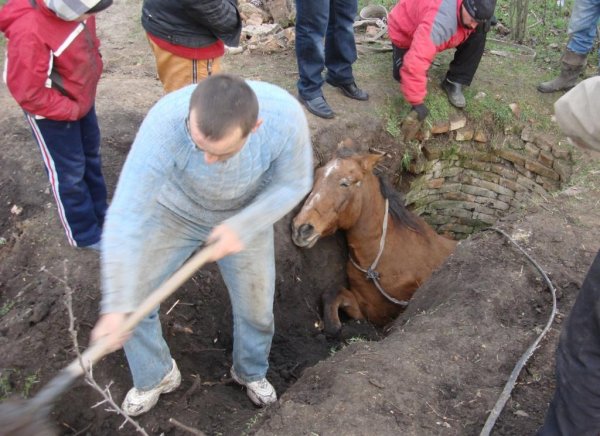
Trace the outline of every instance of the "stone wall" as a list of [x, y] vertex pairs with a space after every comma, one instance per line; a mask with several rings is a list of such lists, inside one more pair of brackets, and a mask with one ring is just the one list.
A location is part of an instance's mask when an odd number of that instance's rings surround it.
[[421, 175], [412, 183], [410, 192], [406, 195], [407, 205], [442, 233], [461, 239], [482, 228], [494, 225], [497, 219], [532, 200], [545, 198], [548, 193], [559, 189], [571, 176], [572, 161], [571, 148], [565, 143], [560, 143], [548, 134], [535, 132], [530, 128], [523, 129], [520, 135], [503, 135], [488, 139], [485, 132], [472, 129], [463, 125], [450, 132], [447, 141], [429, 141], [422, 146], [422, 157], [411, 165], [411, 171]]

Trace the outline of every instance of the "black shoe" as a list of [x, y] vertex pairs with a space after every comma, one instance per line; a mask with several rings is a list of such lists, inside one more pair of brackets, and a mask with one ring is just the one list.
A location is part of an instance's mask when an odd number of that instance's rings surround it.
[[362, 90], [358, 87], [354, 81], [348, 84], [338, 84], [326, 79], [327, 83], [328, 83], [332, 86], [339, 88], [343, 93], [346, 96], [353, 99], [364, 101], [368, 100], [369, 96], [368, 93]]
[[452, 105], [458, 108], [464, 108], [466, 105], [466, 101], [464, 95], [462, 91], [462, 84], [450, 81], [446, 77], [441, 83], [441, 87], [446, 91], [449, 101]]
[[323, 96], [320, 96], [310, 100], [306, 100], [300, 96], [298, 96], [298, 100], [306, 107], [309, 112], [313, 114], [322, 118], [329, 119], [334, 118], [334, 113], [331, 108], [326, 101]]

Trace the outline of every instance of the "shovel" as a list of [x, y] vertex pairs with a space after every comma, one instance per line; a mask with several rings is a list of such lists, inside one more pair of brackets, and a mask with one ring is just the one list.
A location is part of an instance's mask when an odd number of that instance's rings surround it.
[[[106, 338], [100, 338], [82, 353], [81, 357], [74, 360], [57, 375], [31, 399], [19, 401], [10, 401], [0, 405], [0, 436], [7, 436], [50, 436], [56, 434], [48, 418], [52, 405], [56, 398], [69, 388], [73, 383], [77, 379], [95, 363], [109, 353], [110, 348]], [[136, 310], [129, 315], [117, 333], [124, 334], [130, 331], [157, 306], [172, 294], [212, 257], [214, 249], [211, 244], [196, 253], [178, 270], [167, 280], [147, 297]], [[85, 371], [82, 364], [86, 366]]]

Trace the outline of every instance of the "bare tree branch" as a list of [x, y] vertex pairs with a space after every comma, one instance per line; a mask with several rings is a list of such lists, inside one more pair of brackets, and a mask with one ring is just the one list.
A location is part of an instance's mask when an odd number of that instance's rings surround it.
[[126, 423], [130, 423], [141, 435], [149, 436], [147, 432], [142, 428], [138, 422], [133, 419], [124, 411], [119, 407], [113, 399], [109, 388], [113, 384], [112, 380], [104, 389], [100, 387], [93, 377], [93, 368], [91, 364], [88, 370], [82, 359], [79, 347], [77, 335], [78, 333], [75, 327], [75, 317], [73, 313], [73, 308], [72, 299], [73, 291], [66, 281], [67, 274], [66, 260], [64, 263], [64, 280], [56, 277], [46, 270], [46, 272], [64, 285], [66, 291], [65, 296], [65, 304], [68, 312], [69, 320], [69, 332], [74, 346], [75, 352], [84, 371], [84, 379], [86, 383], [99, 393], [104, 400], [91, 407], [93, 408], [103, 404], [108, 404], [107, 411], [117, 413], [126, 418], [119, 428], [123, 428]]

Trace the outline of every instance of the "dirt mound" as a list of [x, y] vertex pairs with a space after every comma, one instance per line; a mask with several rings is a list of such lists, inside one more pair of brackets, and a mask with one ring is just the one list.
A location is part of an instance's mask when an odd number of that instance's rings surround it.
[[[462, 435], [479, 433], [517, 359], [537, 336], [547, 321], [552, 306], [550, 293], [537, 270], [502, 235], [489, 231], [462, 242], [446, 263], [416, 294], [406, 312], [398, 319], [389, 335], [378, 343], [355, 343], [306, 371], [300, 380], [285, 393], [277, 407], [270, 409], [255, 432], [260, 435], [408, 434], [417, 435], [438, 433]], [[577, 227], [567, 224], [580, 219], [580, 205], [563, 195], [543, 208], [535, 208], [526, 215], [510, 217], [498, 225], [511, 234], [544, 269], [560, 292], [559, 311], [564, 314], [568, 311], [596, 251], [588, 243], [600, 241], [600, 227]], [[512, 401], [497, 425], [498, 434], [533, 434], [542, 421], [552, 388], [551, 361], [559, 326], [552, 330], [525, 373], [520, 378]], [[597, 210], [588, 220], [599, 219], [600, 214]]]

